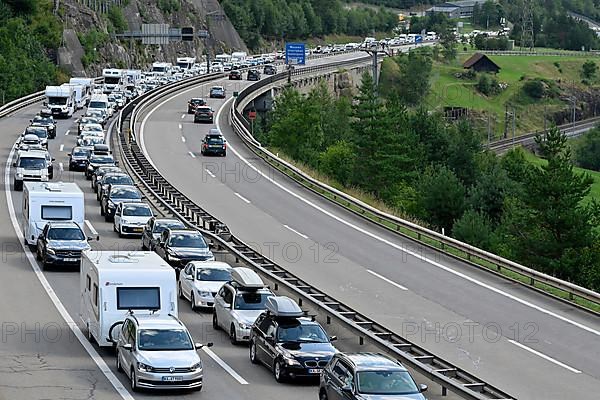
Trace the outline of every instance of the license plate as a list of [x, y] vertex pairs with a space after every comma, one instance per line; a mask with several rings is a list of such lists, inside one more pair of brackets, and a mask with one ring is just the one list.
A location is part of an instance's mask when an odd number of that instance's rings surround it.
[[79, 260], [76, 258], [64, 258], [64, 262], [76, 262]]
[[139, 227], [141, 228], [133, 228], [133, 231], [136, 232], [142, 232], [143, 230], [143, 228]]
[[311, 374], [320, 374], [322, 371], [322, 369], [308, 369], [308, 373]]
[[210, 145], [210, 148], [220, 148], [223, 146], [219, 145]]
[[162, 381], [170, 382], [181, 381], [183, 380], [183, 377], [181, 376], [163, 376], [162, 379]]

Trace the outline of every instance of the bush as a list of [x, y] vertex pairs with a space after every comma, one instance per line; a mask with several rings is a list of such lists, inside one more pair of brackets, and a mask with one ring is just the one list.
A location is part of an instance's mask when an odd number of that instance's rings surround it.
[[600, 171], [600, 128], [597, 128], [584, 135], [580, 144], [575, 149], [575, 161], [580, 167], [597, 171]]
[[98, 59], [98, 53], [96, 49], [103, 44], [108, 40], [108, 36], [104, 33], [100, 31], [96, 30], [91, 30], [88, 32], [83, 34], [79, 34], [79, 39], [84, 49], [84, 54], [82, 58], [82, 63], [84, 67], [94, 64]]
[[541, 99], [545, 96], [546, 92], [546, 88], [544, 82], [538, 79], [532, 80], [526, 82], [522, 87], [523, 92], [530, 97], [536, 99]]
[[107, 16], [108, 19], [114, 28], [116, 33], [122, 33], [128, 29], [128, 24], [124, 16], [122, 11], [120, 7], [114, 6], [110, 6]]
[[337, 181], [344, 185], [348, 184], [350, 180], [356, 159], [356, 155], [352, 145], [344, 141], [340, 141], [330, 146], [320, 155], [319, 164], [319, 170], [327, 175], [332, 177]]
[[179, 11], [180, 7], [180, 2], [177, 0], [158, 0], [157, 5], [157, 6], [163, 13], [168, 14]]
[[479, 79], [476, 85], [477, 90], [484, 95], [489, 96], [497, 94], [500, 90], [499, 82], [496, 78], [487, 74], [482, 74]]
[[469, 209], [457, 220], [455, 222], [452, 229], [452, 234], [455, 239], [465, 242], [474, 246], [485, 250], [489, 250], [491, 246], [492, 228], [492, 222], [486, 215], [473, 210], [474, 209]]

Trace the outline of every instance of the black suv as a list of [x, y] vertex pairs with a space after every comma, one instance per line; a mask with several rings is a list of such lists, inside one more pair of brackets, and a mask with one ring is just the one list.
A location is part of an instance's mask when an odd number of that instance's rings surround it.
[[142, 202], [142, 197], [139, 191], [135, 187], [126, 185], [111, 185], [107, 191], [103, 195], [101, 201], [101, 215], [104, 216], [107, 222], [112, 220], [114, 216], [117, 205], [122, 202]]
[[213, 109], [209, 106], [200, 106], [196, 108], [194, 116], [194, 123], [202, 122], [213, 123], [214, 119], [214, 113]]
[[229, 74], [229, 80], [240, 80], [242, 79], [242, 75], [240, 71], [238, 70], [232, 70]]
[[37, 115], [30, 121], [32, 126], [41, 126], [46, 128], [48, 133], [48, 138], [52, 139], [56, 137], [56, 125], [54, 120], [52, 116], [45, 116]]
[[263, 70], [263, 73], [266, 75], [273, 75], [277, 73], [277, 70], [275, 66], [271, 65], [266, 65]]
[[202, 98], [193, 98], [188, 101], [187, 109], [187, 113], [192, 115], [195, 111], [197, 107], [206, 105], [206, 101]]
[[201, 150], [201, 154], [205, 155], [214, 154], [212, 155], [226, 156], [227, 146], [225, 138], [219, 134], [208, 134], [202, 139]]
[[[266, 303], [267, 311], [259, 316], [251, 328], [250, 341], [250, 361], [255, 364], [262, 363], [273, 372], [275, 379], [281, 383], [285, 378], [308, 377], [318, 378], [321, 373], [336, 352], [331, 342], [336, 337], [329, 337], [319, 323], [303, 317], [298, 317], [304, 313], [292, 300], [286, 297], [272, 297], [268, 298]], [[285, 310], [283, 314], [277, 312], [278, 309], [289, 308], [289, 304], [296, 308], [297, 312]]]
[[402, 400], [426, 400], [422, 393], [428, 389], [425, 384], [417, 385], [407, 369], [399, 362], [381, 354], [371, 353], [355, 353], [351, 354], [337, 353], [325, 368], [320, 377], [319, 400], [350, 400], [354, 399], [389, 400], [395, 399]]
[[69, 165], [68, 170], [76, 170], [85, 171], [91, 151], [88, 149], [77, 146], [72, 149], [72, 151], [68, 153], [69, 159]]
[[155, 246], [155, 252], [175, 269], [177, 273], [191, 261], [214, 261], [214, 256], [200, 231], [191, 230], [165, 229], [162, 233], [158, 242]]
[[116, 173], [107, 173], [102, 176], [97, 182], [96, 188], [96, 196], [98, 201], [100, 201], [104, 193], [109, 189], [110, 185], [121, 185], [134, 186], [134, 182], [130, 176], [123, 172]]
[[261, 79], [261, 77], [260, 72], [256, 69], [249, 69], [247, 73], [247, 80], [250, 81], [257, 81]]
[[97, 155], [91, 154], [86, 168], [85, 173], [86, 179], [91, 180], [95, 170], [101, 166], [117, 166], [118, 162], [114, 160], [113, 155]]

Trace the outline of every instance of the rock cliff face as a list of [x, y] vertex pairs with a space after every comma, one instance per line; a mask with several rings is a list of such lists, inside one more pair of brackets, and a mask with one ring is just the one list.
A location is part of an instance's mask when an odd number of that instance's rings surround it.
[[[197, 39], [193, 42], [173, 42], [166, 45], [142, 45], [141, 42], [127, 39], [118, 40], [111, 33], [112, 27], [105, 13], [101, 13], [87, 6], [91, 2], [84, 0], [65, 0], [60, 3], [60, 14], [65, 27], [64, 40], [64, 47], [60, 49], [62, 66], [73, 74], [80, 74], [82, 53], [94, 62], [82, 63], [87, 76], [99, 76], [104, 68], [110, 67], [131, 68], [146, 68], [153, 60], [175, 62], [176, 57], [187, 56], [196, 56], [198, 60], [202, 59], [207, 45], [212, 56], [224, 51], [247, 50], [246, 46], [227, 18], [217, 0], [184, 0], [179, 3], [178, 10], [164, 11], [159, 8], [157, 0], [131, 0], [121, 9], [130, 31], [140, 31], [142, 24], [168, 24], [174, 28], [192, 26], [197, 30], [209, 29], [211, 36], [208, 40]], [[83, 50], [73, 31], [82, 36], [90, 35], [90, 32], [98, 31], [103, 38], [97, 46], [89, 46]]]

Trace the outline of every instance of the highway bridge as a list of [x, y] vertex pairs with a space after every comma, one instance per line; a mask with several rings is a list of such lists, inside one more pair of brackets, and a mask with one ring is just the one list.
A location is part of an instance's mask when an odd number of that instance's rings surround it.
[[[140, 105], [132, 134], [151, 165], [173, 186], [228, 226], [230, 232], [297, 277], [470, 374], [519, 399], [597, 399], [600, 382], [600, 322], [597, 315], [485, 271], [446, 255], [428, 250], [335, 205], [279, 173], [254, 154], [234, 132], [228, 122], [233, 99], [208, 101], [218, 111], [216, 122], [227, 139], [229, 148], [227, 158], [207, 158], [200, 155], [200, 141], [211, 126], [194, 124], [185, 107], [189, 97], [208, 97], [209, 86], [223, 84], [229, 93], [242, 90], [249, 83], [217, 78], [175, 91]], [[0, 343], [0, 398], [141, 399], [157, 396], [149, 393], [130, 393], [125, 375], [116, 372], [113, 352], [88, 343], [79, 316], [79, 274], [68, 270], [42, 271], [29, 250], [24, 248], [19, 219], [22, 193], [11, 191], [11, 165], [15, 140], [40, 107], [39, 103], [21, 109], [0, 120], [4, 196], [1, 200], [3, 260], [0, 276], [2, 339]], [[258, 399], [317, 399], [317, 389], [309, 383], [277, 384], [268, 370], [250, 365], [246, 346], [232, 346], [225, 334], [212, 330], [210, 313], [192, 312], [187, 302], [179, 302], [180, 316], [196, 340], [216, 342], [214, 347], [201, 351], [206, 370], [204, 390], [200, 393], [163, 393], [165, 398]], [[92, 246], [98, 249], [136, 250], [141, 247], [138, 239], [120, 239], [100, 215], [94, 194], [82, 174], [63, 171], [54, 180], [75, 181], [85, 190], [87, 224], [99, 233], [102, 239]], [[49, 143], [59, 168], [68, 165], [67, 154], [75, 143], [75, 120], [59, 120], [57, 138]], [[417, 372], [416, 379], [430, 384], [429, 399], [460, 398], [457, 393], [442, 397], [439, 387]], [[344, 326], [330, 327], [339, 330], [345, 350], [367, 349], [344, 332]], [[312, 61], [313, 65], [348, 60], [365, 56], [359, 53], [347, 53]], [[108, 131], [116, 143], [117, 121], [113, 119]], [[230, 255], [219, 253], [218, 257], [235, 262]], [[168, 211], [157, 206], [158, 213]]]

